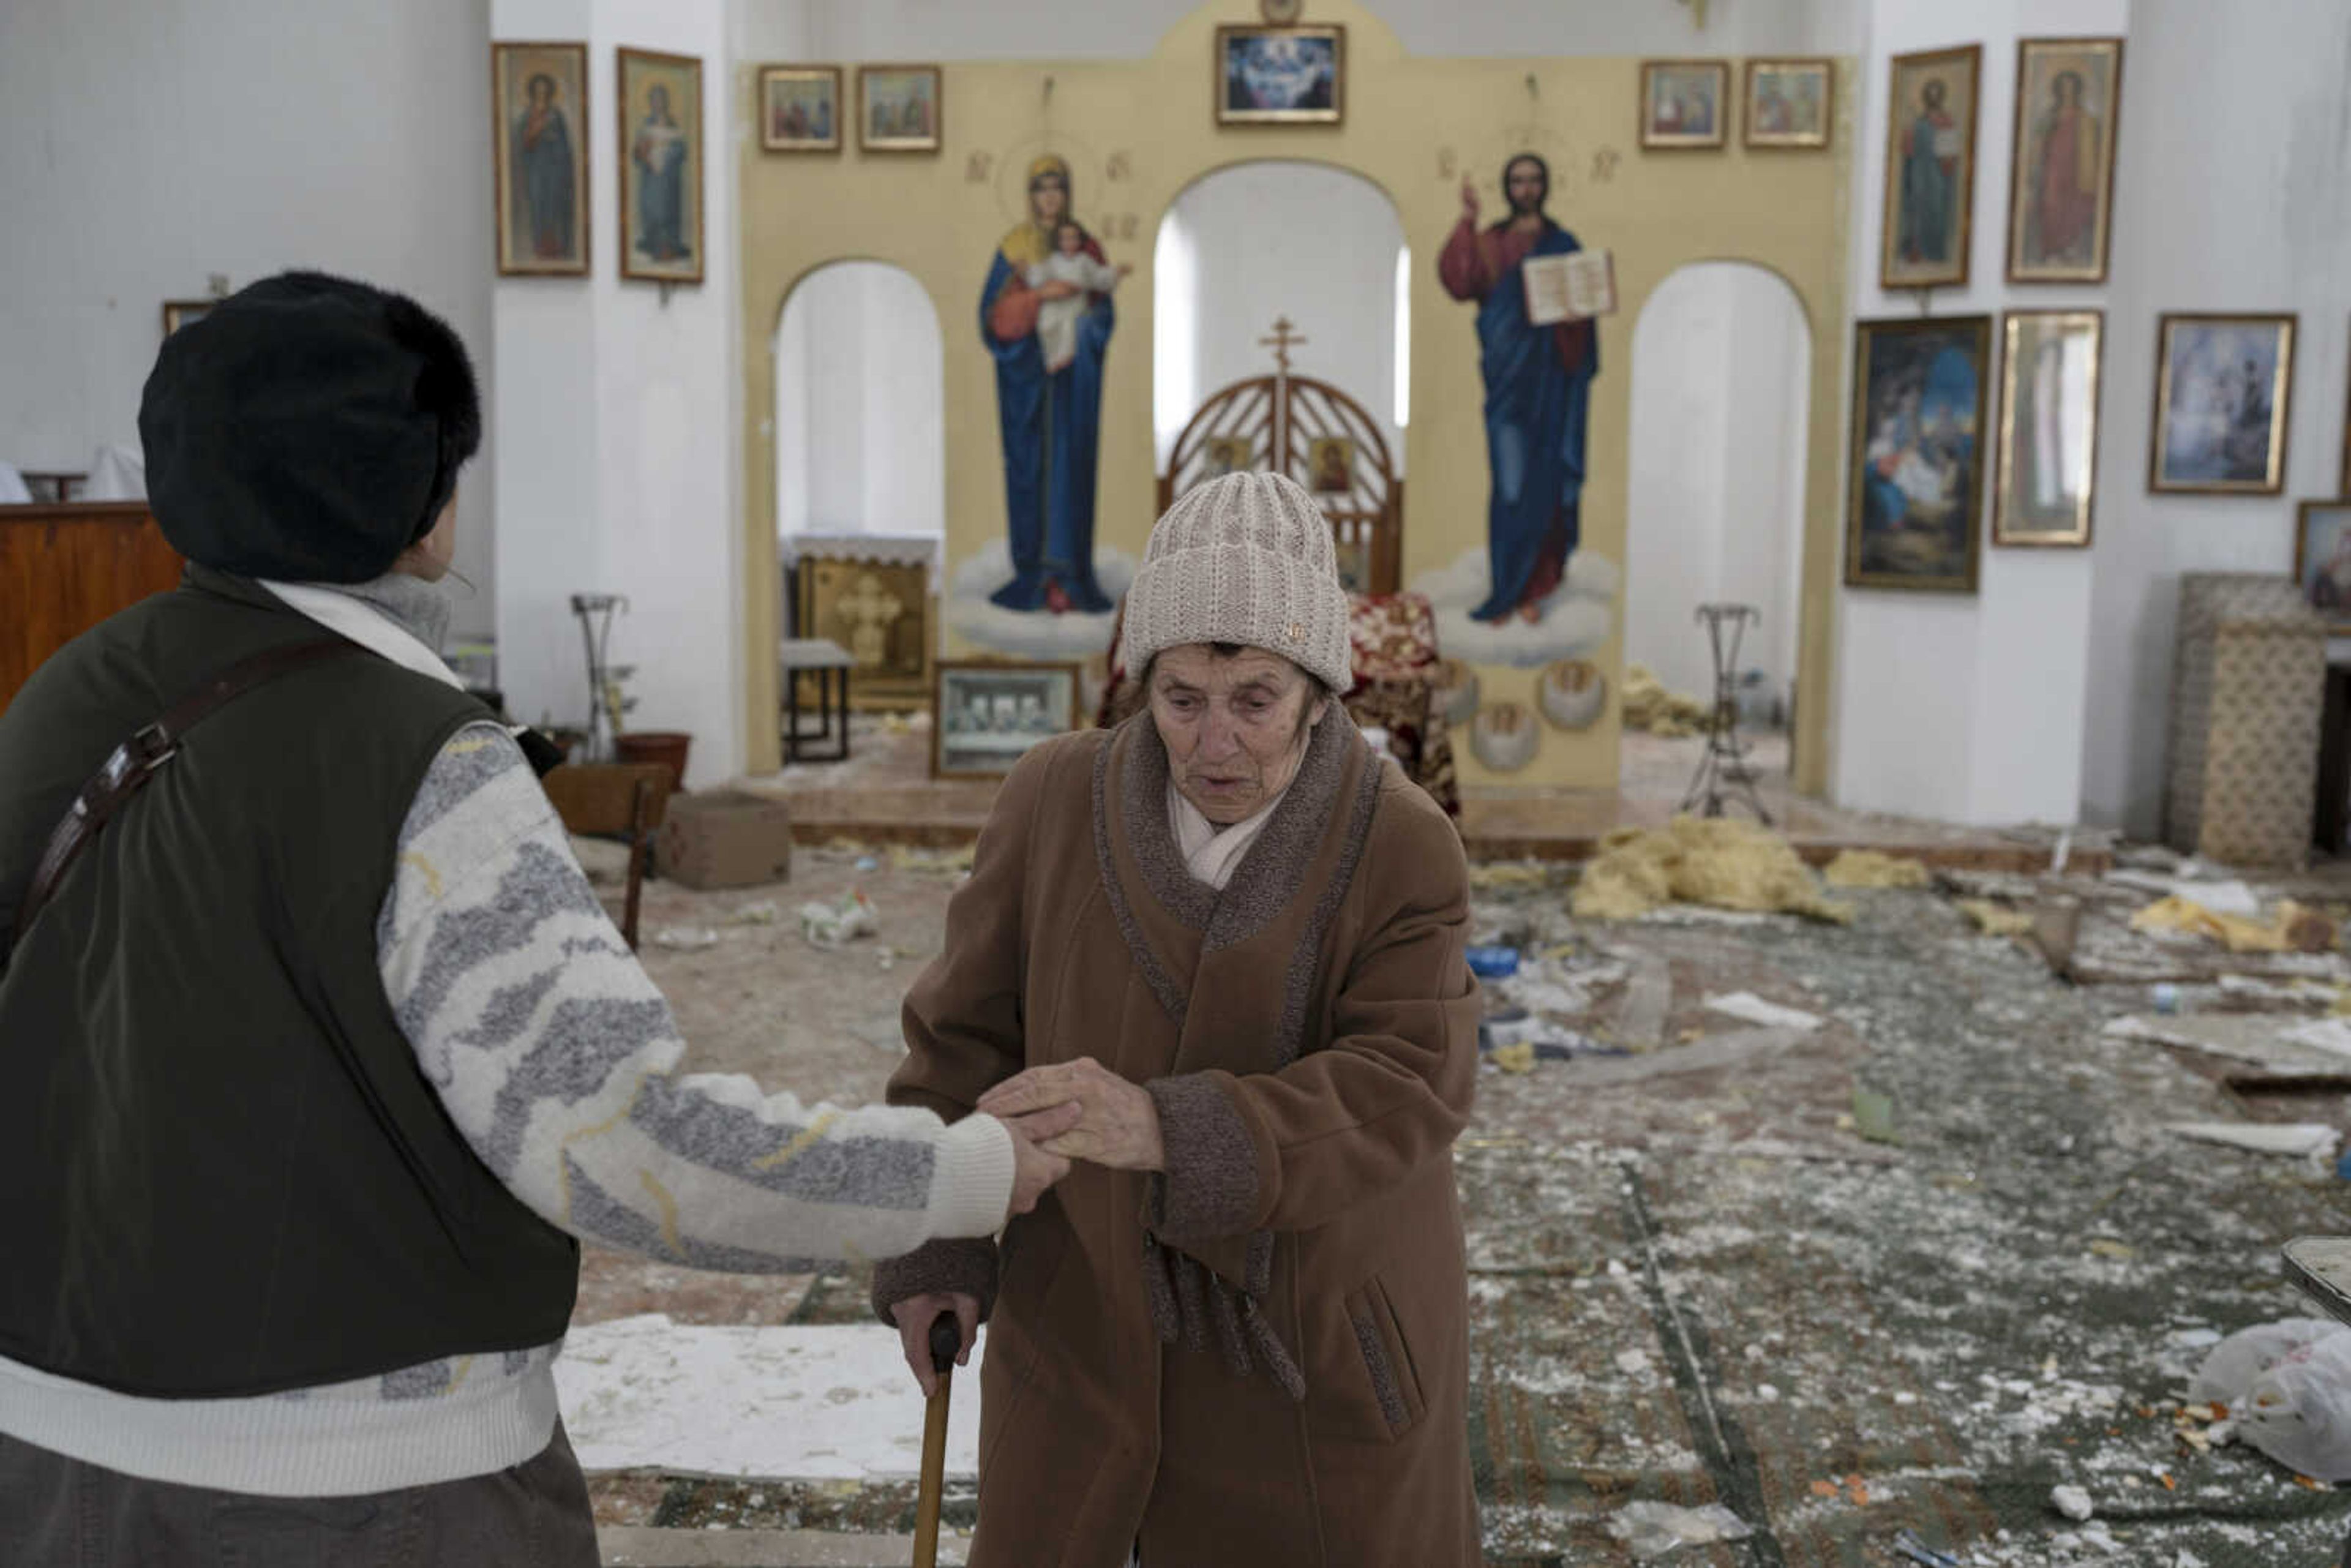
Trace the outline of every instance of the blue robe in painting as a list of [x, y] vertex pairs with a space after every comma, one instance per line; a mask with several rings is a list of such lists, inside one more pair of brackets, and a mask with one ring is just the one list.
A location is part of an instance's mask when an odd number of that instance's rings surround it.
[[[1008, 341], [994, 335], [991, 315], [1006, 287], [1020, 283], [1022, 268], [1009, 256], [1012, 235], [992, 261], [979, 306], [980, 337], [996, 362], [1010, 554], [1016, 576], [990, 597], [1000, 607], [1025, 612], [1048, 608], [1048, 583], [1059, 582], [1071, 610], [1100, 614], [1114, 607], [1095, 579], [1093, 550], [1099, 422], [1104, 357], [1116, 319], [1110, 296], [1095, 296], [1081, 320], [1075, 358], [1060, 371], [1048, 374], [1041, 345], [1033, 331]], [[1100, 247], [1089, 235], [1085, 250], [1098, 261], [1103, 259]]]
[[[1597, 333], [1588, 333], [1581, 361], [1570, 370], [1561, 350], [1561, 327], [1533, 325], [1528, 319], [1522, 273], [1514, 263], [1493, 277], [1478, 313], [1491, 485], [1489, 521], [1491, 592], [1471, 614], [1480, 621], [1499, 621], [1519, 606], [1554, 533], [1564, 533], [1561, 561], [1573, 553], [1580, 540], [1580, 497], [1586, 473], [1586, 442], [1590, 384], [1599, 367]], [[1528, 256], [1575, 253], [1583, 247], [1572, 233], [1547, 221]]]

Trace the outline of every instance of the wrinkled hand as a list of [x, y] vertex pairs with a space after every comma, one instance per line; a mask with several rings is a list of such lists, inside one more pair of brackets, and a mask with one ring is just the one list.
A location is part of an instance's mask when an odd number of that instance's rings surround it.
[[929, 1349], [930, 1324], [943, 1312], [952, 1312], [959, 1323], [961, 1340], [956, 1364], [966, 1366], [976, 1340], [979, 1316], [979, 1301], [968, 1293], [933, 1293], [918, 1295], [893, 1303], [890, 1311], [899, 1328], [904, 1358], [926, 1398], [935, 1392], [937, 1381]]
[[1466, 218], [1474, 225], [1479, 215], [1480, 206], [1473, 178], [1465, 174], [1461, 188], [1463, 210]]
[[[1155, 1106], [1148, 1092], [1087, 1057], [1071, 1061], [1032, 1068], [991, 1088], [980, 1097], [976, 1109], [1004, 1120], [1016, 1130], [1031, 1129], [1043, 1152], [1115, 1169], [1160, 1170], [1165, 1165], [1161, 1129]], [[1057, 1124], [1064, 1107], [1073, 1103], [1081, 1109], [1076, 1123], [1065, 1128]]]
[[1045, 1141], [1064, 1134], [1080, 1124], [1083, 1108], [1071, 1102], [1019, 1121], [1002, 1119], [1012, 1140], [1017, 1168], [1006, 1218], [1031, 1212], [1041, 1195], [1069, 1173], [1070, 1162], [1058, 1151], [1048, 1151], [1040, 1145]]

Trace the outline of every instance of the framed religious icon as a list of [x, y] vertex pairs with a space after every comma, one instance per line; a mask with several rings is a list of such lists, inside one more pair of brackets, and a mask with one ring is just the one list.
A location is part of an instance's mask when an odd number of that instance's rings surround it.
[[2004, 319], [1992, 538], [1994, 546], [2086, 547], [2091, 537], [2104, 314], [2096, 310], [2011, 311]]
[[2310, 607], [2330, 620], [2330, 636], [2351, 636], [2351, 499], [2304, 501], [2297, 509], [2294, 548], [2294, 576]]
[[2168, 313], [2160, 317], [2148, 488], [2160, 493], [2276, 495], [2283, 489], [2295, 320], [2294, 315], [2199, 315]]
[[759, 99], [761, 120], [761, 144], [764, 151], [792, 152], [836, 152], [841, 148], [841, 69], [833, 66], [766, 66], [759, 70]]
[[1880, 280], [1886, 289], [1960, 287], [1968, 280], [1981, 47], [1973, 44], [1959, 48], [1894, 56], [1890, 67]]
[[1641, 68], [1641, 116], [1638, 142], [1644, 149], [1718, 149], [1726, 145], [1729, 80], [1729, 65], [1722, 60], [1644, 60]]
[[587, 51], [585, 44], [502, 42], [491, 45], [496, 270], [502, 276], [585, 276], [589, 271], [590, 199]]
[[620, 113], [622, 277], [666, 283], [700, 283], [704, 277], [704, 128], [701, 61], [695, 57], [622, 47], [618, 52]]
[[1309, 489], [1317, 494], [1345, 494], [1353, 490], [1354, 482], [1355, 443], [1350, 438], [1341, 436], [1316, 437], [1309, 443]]
[[2124, 40], [2120, 37], [2019, 39], [2006, 272], [2011, 283], [2102, 283], [2106, 278]]
[[1007, 775], [1021, 755], [1038, 743], [1078, 727], [1079, 667], [1077, 664], [942, 662], [937, 666], [933, 731], [933, 776], [939, 778], [992, 778]]
[[1252, 468], [1255, 463], [1255, 442], [1253, 436], [1210, 436], [1204, 444], [1201, 479], [1215, 478]]
[[214, 298], [167, 300], [162, 304], [163, 336], [168, 337], [183, 326], [201, 319], [220, 302]]
[[1741, 144], [1750, 149], [1823, 150], [1832, 143], [1834, 63], [1827, 58], [1750, 59], [1745, 63]]
[[860, 149], [866, 152], [936, 152], [942, 145], [943, 81], [941, 68], [935, 65], [872, 65], [858, 68]]
[[[815, 555], [802, 556], [797, 570], [794, 624], [798, 636], [830, 640], [847, 651], [852, 659], [852, 705], [861, 710], [919, 708], [931, 693], [932, 615], [928, 561], [883, 560]], [[817, 700], [817, 679], [805, 675], [804, 703], [812, 706]]]
[[1980, 555], [1978, 519], [1983, 463], [1980, 439], [1991, 351], [1991, 319], [1985, 316], [1865, 320], [1857, 323], [1844, 581], [1847, 586], [1955, 593], [1976, 592]]
[[1215, 30], [1215, 114], [1217, 124], [1341, 124], [1344, 118], [1345, 33], [1343, 26], [1269, 26], [1221, 25]]

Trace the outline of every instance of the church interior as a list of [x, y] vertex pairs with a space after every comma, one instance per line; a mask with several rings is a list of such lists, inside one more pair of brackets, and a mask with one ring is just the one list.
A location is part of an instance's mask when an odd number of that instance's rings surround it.
[[[455, 328], [481, 382], [482, 447], [458, 477], [445, 662], [474, 695], [569, 753], [546, 779], [582, 867], [675, 1015], [692, 1066], [844, 1107], [876, 1103], [906, 1052], [901, 1005], [951, 938], [948, 907], [1018, 759], [1066, 733], [1150, 722], [1121, 639], [1155, 521], [1202, 485], [1270, 472], [1313, 497], [1347, 596], [1351, 723], [1458, 831], [1479, 1000], [1474, 1106], [1452, 1147], [1468, 1285], [1467, 1443], [1485, 1563], [2295, 1568], [2343, 1562], [2351, 1515], [2351, 9], [2327, 0], [10, 0], [0, 31], [0, 711], [72, 640], [182, 579], [146, 489], [140, 395], [165, 340], [286, 268], [313, 268], [408, 293]], [[922, 1452], [925, 1403], [867, 1302], [870, 1262], [742, 1275], [589, 1245], [557, 1382], [608, 1563], [894, 1563], [935, 1529], [937, 1562], [967, 1562], [986, 1493], [977, 1354], [946, 1422], [943, 1504]]]

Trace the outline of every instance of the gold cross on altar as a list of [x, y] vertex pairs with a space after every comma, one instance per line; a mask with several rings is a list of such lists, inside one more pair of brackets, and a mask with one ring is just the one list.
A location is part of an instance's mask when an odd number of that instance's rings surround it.
[[1273, 348], [1279, 369], [1285, 373], [1291, 368], [1288, 350], [1292, 346], [1305, 344], [1309, 340], [1293, 334], [1292, 324], [1284, 317], [1280, 317], [1273, 325], [1273, 336], [1259, 340], [1259, 346]]

